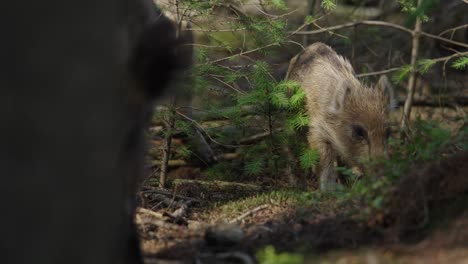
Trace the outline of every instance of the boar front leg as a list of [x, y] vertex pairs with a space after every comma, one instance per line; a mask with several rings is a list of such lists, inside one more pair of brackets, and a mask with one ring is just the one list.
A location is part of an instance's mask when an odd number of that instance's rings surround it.
[[337, 174], [334, 168], [334, 164], [336, 160], [337, 154], [333, 149], [330, 143], [326, 142], [315, 133], [312, 132], [309, 136], [309, 142], [311, 147], [315, 149], [319, 152], [319, 163], [317, 166], [315, 171], [317, 176], [319, 177], [320, 190], [324, 192], [333, 191], [336, 189], [337, 185], [336, 181], [337, 179]]

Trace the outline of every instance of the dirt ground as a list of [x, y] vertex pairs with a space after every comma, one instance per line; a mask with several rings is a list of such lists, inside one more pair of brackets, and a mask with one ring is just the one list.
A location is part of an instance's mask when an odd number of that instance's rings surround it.
[[[405, 243], [385, 240], [381, 235], [355, 222], [339, 217], [320, 221], [303, 218], [287, 217], [291, 215], [287, 208], [279, 208], [274, 207], [261, 211], [240, 225], [246, 236], [237, 244], [214, 245], [205, 239], [205, 229], [200, 227], [160, 228], [160, 230], [147, 231], [142, 240], [143, 249], [148, 263], [164, 263], [163, 261], [170, 263], [254, 263], [239, 257], [223, 258], [223, 254], [227, 255], [240, 252], [252, 262], [255, 251], [267, 245], [274, 245], [278, 251], [299, 252], [305, 255], [304, 263], [367, 263], [371, 264], [378, 263], [468, 263], [468, 212], [440, 227], [435, 230], [427, 237], [415, 243]], [[278, 214], [283, 214], [283, 219], [279, 219]]]
[[[332, 199], [322, 199], [323, 203], [312, 206], [279, 202], [277, 197], [251, 203], [242, 203], [234, 200], [247, 200], [252, 198], [229, 197], [239, 205], [231, 208], [227, 205], [230, 201], [193, 206], [184, 216], [174, 217], [169, 209], [151, 211], [142, 209], [138, 211], [137, 221], [140, 227], [142, 247], [147, 263], [258, 263], [254, 255], [265, 246], [273, 245], [277, 253], [286, 252], [300, 254], [303, 258], [302, 263], [468, 263], [468, 212], [467, 208], [468, 180], [468, 151], [447, 159], [429, 164], [417, 170], [401, 184], [393, 204], [394, 208], [384, 218], [391, 218], [391, 222], [382, 220], [378, 225], [363, 221], [346, 214], [345, 209], [334, 203]], [[425, 189], [426, 205], [408, 202], [418, 200], [417, 192], [413, 191], [407, 181], [416, 183]], [[425, 209], [429, 220], [423, 228], [414, 228], [414, 221]], [[238, 193], [248, 185], [227, 192]], [[199, 186], [194, 189], [203, 193], [203, 189]], [[240, 195], [249, 196], [249, 190]], [[252, 188], [251, 195], [259, 191]], [[287, 261], [283, 263], [299, 263]]]

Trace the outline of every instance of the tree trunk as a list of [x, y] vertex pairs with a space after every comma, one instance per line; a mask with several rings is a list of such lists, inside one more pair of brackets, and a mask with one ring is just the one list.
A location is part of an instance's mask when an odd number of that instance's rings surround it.
[[165, 123], [166, 127], [166, 134], [164, 139], [163, 156], [161, 162], [161, 169], [159, 182], [159, 186], [160, 188], [164, 188], [166, 184], [166, 179], [169, 166], [170, 153], [171, 151], [172, 135], [175, 128], [175, 120], [176, 116], [175, 109], [175, 100], [174, 97], [171, 101], [171, 103], [169, 111], [168, 119]]
[[[417, 76], [417, 60], [419, 49], [419, 45], [421, 26], [421, 19], [417, 16], [414, 28], [412, 35], [412, 40], [411, 63], [411, 70], [409, 80], [408, 82], [407, 95], [404, 106], [403, 115], [401, 124], [401, 128], [405, 131], [409, 128], [409, 122], [411, 111], [412, 104], [415, 91], [415, 87]], [[423, 0], [417, 0], [417, 6], [418, 8]]]

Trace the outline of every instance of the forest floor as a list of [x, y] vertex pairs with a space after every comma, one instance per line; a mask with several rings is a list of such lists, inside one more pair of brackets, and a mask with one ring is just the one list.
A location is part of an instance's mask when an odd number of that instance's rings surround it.
[[[387, 209], [376, 213], [369, 213], [366, 208], [348, 199], [344, 193], [325, 194], [315, 190], [317, 184], [312, 179], [303, 190], [265, 187], [273, 185], [262, 182], [243, 183], [211, 180], [199, 168], [183, 167], [173, 170], [170, 176], [172, 187], [168, 190], [145, 186], [140, 193], [140, 206], [137, 211], [136, 221], [140, 231], [142, 248], [146, 263], [307, 263], [366, 263], [370, 264], [403, 263], [468, 263], [468, 150], [433, 160], [423, 164], [415, 164], [410, 172], [392, 189]], [[147, 186], [154, 186], [158, 183], [146, 182]]]
[[[141, 232], [143, 252], [148, 263], [259, 263], [318, 263], [468, 263], [468, 209], [468, 181], [466, 173], [468, 169], [468, 151], [443, 161], [432, 163], [413, 173], [412, 180], [417, 183], [423, 178], [427, 184], [421, 184], [426, 190], [427, 199], [422, 207], [410, 202], [415, 199], [414, 186], [406, 188], [407, 183], [400, 188], [393, 204], [395, 210], [387, 210], [388, 214], [363, 217], [358, 207], [345, 203], [339, 194], [327, 194], [294, 190], [284, 191], [265, 190], [257, 185], [180, 179], [174, 185], [178, 197], [173, 196], [173, 205], [160, 210], [138, 209], [137, 220]], [[420, 220], [415, 221], [424, 210], [424, 226], [419, 226]], [[146, 200], [144, 207], [152, 208], [151, 197]], [[188, 206], [179, 214], [184, 200]], [[153, 193], [159, 193], [157, 188]]]

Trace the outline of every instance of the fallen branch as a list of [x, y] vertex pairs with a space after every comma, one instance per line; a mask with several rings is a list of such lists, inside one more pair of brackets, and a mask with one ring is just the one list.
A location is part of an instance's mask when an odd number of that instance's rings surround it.
[[157, 218], [162, 219], [164, 218], [162, 213], [157, 212], [144, 208], [140, 207], [139, 206], [136, 210], [137, 213], [145, 214], [150, 215]]
[[219, 161], [223, 161], [234, 160], [240, 157], [240, 154], [238, 153], [226, 153], [216, 156], [217, 160]]
[[[155, 212], [154, 211], [139, 207], [136, 211], [137, 213], [136, 217], [135, 218], [135, 223], [142, 226], [146, 224], [149, 224], [168, 229], [175, 230], [180, 230], [181, 227], [175, 224], [169, 223], [165, 221], [165, 217], [161, 213]], [[145, 214], [150, 216], [154, 218], [148, 221], [144, 221], [138, 214]]]
[[[161, 194], [156, 194], [154, 200], [160, 201], [160, 203], [167, 205], [165, 206], [170, 206], [175, 204], [177, 208], [173, 213], [166, 212], [163, 214], [149, 210], [144, 208], [140, 208], [136, 211], [139, 213], [144, 213], [150, 215], [159, 219], [161, 219], [161, 221], [170, 222], [187, 225], [188, 223], [184, 217], [187, 215], [187, 212], [192, 201], [185, 202], [177, 201], [168, 198]], [[137, 219], [137, 221], [141, 221], [141, 218]], [[162, 225], [160, 222], [158, 225]]]
[[264, 204], [246, 212], [243, 214], [228, 222], [231, 223], [236, 223], [247, 217], [256, 213], [269, 207], [271, 205], [267, 204]]
[[198, 199], [184, 196], [177, 194], [175, 194], [167, 190], [158, 188], [159, 189], [151, 189], [140, 191], [143, 193], [153, 193], [162, 194], [168, 196], [172, 196], [179, 199], [201, 203], [202, 201]]
[[187, 202], [175, 200], [175, 197], [168, 198], [167, 195], [156, 193], [157, 194], [153, 194], [149, 197], [147, 197], [150, 201], [152, 203], [159, 202], [152, 208], [159, 207], [161, 204], [169, 208], [173, 208], [177, 209], [183, 207], [188, 207], [191, 203], [192, 205], [193, 201], [185, 201]]
[[[170, 216], [173, 219], [178, 221], [179, 219], [183, 218], [188, 215], [187, 214], [188, 208], [189, 208], [187, 204], [182, 204], [180, 207], [173, 212], [171, 213], [166, 212], [166, 214]], [[185, 220], [184, 222], [186, 222]]]
[[152, 219], [149, 221], [144, 221], [140, 218], [137, 218], [136, 220], [136, 224], [139, 225], [143, 225], [148, 224], [156, 226], [167, 229], [174, 230], [180, 230], [184, 227], [178, 225], [167, 222], [166, 222], [163, 220], [156, 219]]

